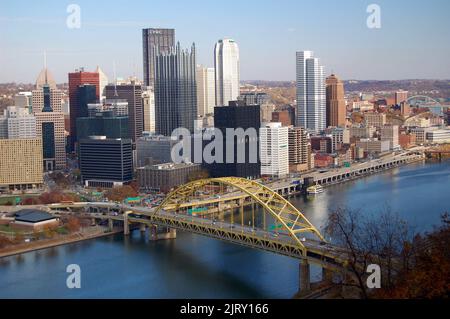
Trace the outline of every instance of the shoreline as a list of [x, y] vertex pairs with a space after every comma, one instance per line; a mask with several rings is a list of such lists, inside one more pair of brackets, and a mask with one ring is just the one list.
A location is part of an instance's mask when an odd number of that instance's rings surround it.
[[121, 230], [115, 230], [105, 233], [98, 233], [81, 237], [74, 234], [71, 238], [65, 238], [47, 241], [40, 244], [34, 247], [28, 247], [13, 249], [11, 251], [3, 252], [0, 251], [0, 259], [3, 258], [10, 257], [27, 253], [46, 249], [76, 243], [84, 241], [113, 235], [118, 234], [124, 232]]

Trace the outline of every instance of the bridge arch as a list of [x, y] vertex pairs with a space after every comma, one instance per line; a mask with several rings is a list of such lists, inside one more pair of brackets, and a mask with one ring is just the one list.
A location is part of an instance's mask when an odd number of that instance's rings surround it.
[[306, 249], [300, 236], [301, 234], [308, 233], [313, 235], [321, 241], [326, 241], [321, 234], [316, 228], [303, 214], [281, 195], [267, 187], [255, 181], [233, 177], [225, 177], [223, 178], [214, 178], [197, 180], [180, 186], [166, 196], [162, 203], [158, 206], [155, 213], [157, 213], [168, 208], [180, 207], [182, 203], [188, 202], [197, 191], [201, 190], [207, 185], [212, 184], [216, 184], [220, 186], [230, 186], [245, 194], [264, 208], [274, 219], [299, 247], [306, 257]]

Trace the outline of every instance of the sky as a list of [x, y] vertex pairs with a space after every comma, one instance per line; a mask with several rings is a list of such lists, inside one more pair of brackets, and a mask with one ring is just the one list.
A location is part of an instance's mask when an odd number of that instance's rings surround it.
[[[67, 74], [80, 66], [93, 71], [98, 64], [111, 79], [115, 63], [117, 77], [137, 76], [142, 79], [142, 28], [157, 27], [175, 28], [177, 41], [187, 48], [195, 41], [197, 52], [197, 63], [213, 67], [213, 51], [216, 41], [225, 37], [231, 37], [238, 43], [240, 50], [241, 80], [295, 80], [295, 51], [312, 50], [324, 66], [327, 74], [333, 72], [343, 79], [376, 80], [420, 79], [450, 79], [450, 1], [446, 0], [307, 0], [130, 0], [126, 1], [102, 0], [53, 0], [16, 0], [12, 1], [0, 0], [0, 83], [9, 82], [33, 83], [44, 64], [44, 51], [47, 51], [47, 65], [58, 83], [67, 82]], [[71, 14], [67, 9], [71, 3], [80, 7], [80, 28], [69, 28], [66, 21]], [[368, 28], [367, 21], [373, 12], [366, 12], [370, 4], [378, 4], [380, 11], [380, 28]]]

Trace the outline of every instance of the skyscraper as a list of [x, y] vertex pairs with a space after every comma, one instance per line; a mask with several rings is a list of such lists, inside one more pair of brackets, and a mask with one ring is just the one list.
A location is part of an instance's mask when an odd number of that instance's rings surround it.
[[296, 111], [297, 120], [296, 125], [312, 131], [318, 132], [326, 128], [326, 104], [325, 83], [323, 66], [320, 65], [318, 58], [314, 58], [314, 53], [311, 51], [302, 51], [296, 53], [296, 70], [297, 92], [297, 113]]
[[[260, 105], [247, 105], [242, 101], [230, 101], [228, 106], [214, 107], [214, 126], [221, 131], [224, 139], [223, 148], [223, 153], [224, 159], [223, 163], [214, 163], [209, 165], [205, 165], [210, 172], [211, 176], [216, 177], [240, 177], [254, 179], [259, 178], [261, 173], [261, 164], [259, 156], [259, 130], [261, 126], [260, 113]], [[227, 128], [235, 129], [243, 129], [245, 132], [248, 129], [255, 129], [257, 137], [246, 136], [243, 140], [234, 138], [231, 140], [227, 140]], [[229, 144], [233, 146], [234, 159], [231, 163], [227, 161], [227, 145]], [[241, 163], [238, 162], [238, 151], [242, 146], [245, 151], [245, 160]], [[257, 158], [257, 162], [252, 162], [250, 152], [256, 150]]]
[[197, 99], [196, 76], [196, 59], [195, 44], [192, 45], [191, 50], [182, 50], [179, 43], [167, 53], [160, 53], [155, 47], [155, 115], [156, 133], [161, 135], [170, 136], [173, 130], [179, 128], [185, 128], [193, 132], [194, 130], [194, 121], [197, 117]]
[[334, 126], [336, 127], [341, 126], [345, 126], [346, 122], [346, 106], [344, 96], [344, 87], [343, 83], [336, 75], [332, 74], [332, 75], [326, 78], [326, 110], [327, 126]]
[[96, 86], [96, 99], [99, 99], [100, 95], [100, 76], [98, 72], [85, 72], [83, 68], [80, 69], [75, 71], [76, 72], [69, 73], [68, 77], [69, 85], [69, 92], [70, 114], [70, 149], [74, 151], [74, 147], [76, 140], [77, 133], [76, 128], [76, 119], [81, 116], [81, 107], [79, 99], [78, 90], [78, 86], [85, 84], [90, 84]]
[[36, 119], [33, 115], [29, 113], [27, 108], [21, 108], [13, 106], [9, 106], [5, 111], [4, 109], [4, 115], [0, 117], [0, 138], [18, 139], [31, 138], [36, 138]]
[[143, 92], [143, 88], [142, 84], [136, 82], [136, 80], [132, 80], [125, 84], [115, 85], [111, 85], [106, 86], [106, 99], [117, 99], [126, 100], [128, 103], [128, 117], [130, 134], [130, 138], [135, 142], [138, 138], [142, 136], [142, 132], [144, 131], [144, 119], [143, 100], [142, 96]]
[[261, 176], [270, 176], [283, 177], [289, 174], [289, 160], [288, 137], [288, 127], [283, 127], [281, 123], [277, 122], [273, 122], [269, 123], [263, 123], [260, 129], [260, 145], [261, 167]]
[[237, 43], [231, 39], [224, 39], [218, 41], [215, 46], [214, 52], [216, 99], [216, 106], [224, 106], [228, 105], [229, 101], [233, 101], [237, 100], [240, 94], [240, 73], [239, 50]]
[[196, 80], [197, 82], [197, 111], [199, 116], [204, 116], [207, 114], [211, 114], [214, 112], [215, 100], [215, 73], [214, 68], [207, 68], [200, 65], [197, 68]]
[[158, 48], [160, 53], [167, 52], [173, 47], [175, 46], [175, 29], [164, 29], [151, 28], [142, 30], [143, 52], [143, 61], [144, 83], [147, 86], [153, 86], [154, 84], [155, 73], [154, 66], [154, 48]]
[[153, 87], [149, 86], [143, 91], [142, 95], [143, 103], [143, 119], [144, 131], [152, 133], [156, 132], [155, 131], [155, 102], [154, 91]]
[[32, 91], [32, 97], [33, 113], [36, 119], [36, 136], [42, 139], [43, 155], [43, 166], [46, 171], [51, 171], [57, 169], [61, 169], [65, 168], [66, 162], [66, 145], [64, 115], [61, 111], [61, 102], [62, 92], [47, 85], [37, 86], [37, 89]]

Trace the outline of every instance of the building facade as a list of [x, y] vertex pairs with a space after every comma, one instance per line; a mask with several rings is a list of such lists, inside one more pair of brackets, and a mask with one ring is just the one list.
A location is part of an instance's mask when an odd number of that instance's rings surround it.
[[100, 187], [109, 188], [122, 185], [130, 182], [133, 178], [133, 166], [132, 143], [132, 139], [108, 139], [104, 136], [98, 136], [80, 140], [79, 145], [79, 160], [82, 182], [89, 187]]
[[154, 86], [155, 72], [154, 63], [155, 59], [154, 50], [156, 47], [161, 53], [165, 52], [169, 52], [170, 48], [175, 47], [175, 30], [173, 29], [148, 28], [142, 30], [143, 54], [143, 70], [144, 82], [145, 86]]
[[134, 80], [132, 80], [127, 83], [116, 85], [110, 85], [106, 86], [106, 99], [111, 100], [123, 100], [127, 101], [128, 105], [128, 119], [129, 123], [128, 125], [130, 138], [135, 142], [138, 138], [142, 136], [142, 132], [144, 131], [144, 121], [143, 98], [143, 92], [145, 88], [143, 85]]
[[178, 143], [177, 139], [171, 137], [161, 136], [145, 136], [138, 139], [136, 143], [137, 163], [136, 162], [137, 167], [156, 164], [169, 163], [173, 161], [171, 154], [172, 148]]
[[43, 183], [43, 159], [42, 155], [43, 151], [42, 146], [42, 140], [39, 138], [33, 138], [29, 139], [0, 139], [0, 191], [22, 190], [31, 189], [36, 189], [41, 187]]
[[216, 106], [221, 106], [228, 105], [229, 102], [237, 100], [240, 94], [240, 65], [239, 48], [236, 42], [232, 39], [227, 39], [227, 38], [218, 41], [215, 46], [214, 53], [215, 82], [216, 100]]
[[341, 127], [345, 126], [346, 122], [346, 105], [344, 95], [344, 84], [336, 75], [332, 74], [332, 75], [326, 78], [326, 109], [327, 127], [333, 126], [334, 127]]
[[281, 123], [273, 122], [269, 123], [263, 123], [260, 129], [260, 147], [261, 169], [261, 176], [268, 176], [283, 177], [289, 174], [289, 152], [288, 131], [288, 127], [283, 127]]
[[297, 97], [296, 126], [300, 126], [312, 131], [319, 132], [326, 128], [326, 103], [325, 82], [323, 66], [320, 65], [318, 58], [314, 58], [314, 53], [311, 51], [302, 51], [296, 53], [296, 67]]
[[196, 70], [197, 94], [197, 115], [203, 117], [207, 114], [211, 114], [214, 112], [215, 100], [215, 73], [214, 68], [208, 68], [198, 65]]
[[194, 133], [194, 122], [197, 118], [197, 98], [196, 75], [196, 61], [195, 44], [192, 45], [191, 50], [181, 50], [179, 42], [176, 47], [172, 48], [168, 53], [155, 52], [155, 108], [156, 134], [170, 136], [175, 129], [180, 128], [185, 128]]
[[0, 138], [18, 139], [29, 138], [36, 138], [36, 117], [29, 113], [28, 108], [17, 107], [13, 106], [9, 106], [4, 111], [4, 115], [0, 117]]
[[307, 171], [311, 169], [313, 165], [311, 163], [311, 147], [306, 129], [299, 127], [295, 127], [291, 126], [293, 127], [289, 127], [288, 135], [289, 149], [289, 168], [290, 172], [298, 172]]

